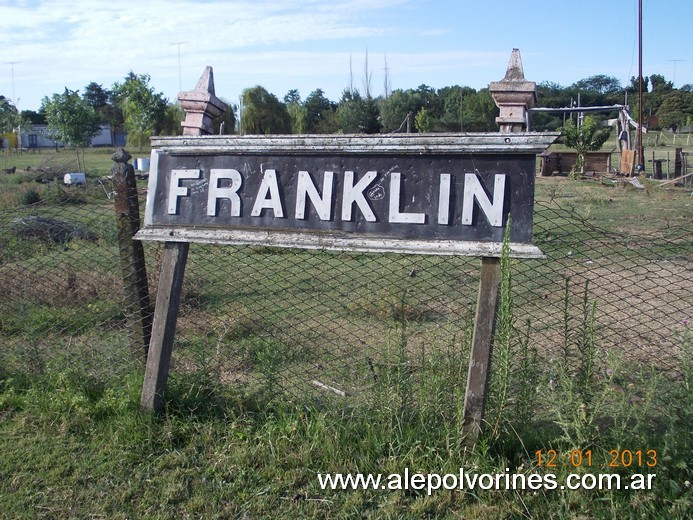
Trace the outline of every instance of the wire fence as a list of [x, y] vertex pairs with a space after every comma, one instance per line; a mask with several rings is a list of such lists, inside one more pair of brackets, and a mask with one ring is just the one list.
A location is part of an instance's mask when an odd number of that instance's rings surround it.
[[[479, 258], [313, 251], [259, 247], [235, 247], [191, 244], [171, 368], [171, 379], [201, 378], [246, 394], [262, 392], [296, 401], [347, 397], [352, 404], [369, 399], [380, 384], [395, 385], [405, 379], [419, 389], [434, 380], [445, 383], [451, 402], [460, 398], [466, 378], [469, 344], [478, 288]], [[651, 367], [670, 378], [678, 378], [680, 347], [676, 332], [693, 312], [693, 218], [687, 193], [652, 198], [652, 215], [632, 214], [628, 201], [632, 188], [597, 188], [565, 179], [539, 182], [535, 209], [534, 242], [546, 255], [544, 260], [512, 260], [512, 322], [515, 339], [535, 352], [537, 368], [561, 357], [568, 364], [577, 362], [581, 340], [588, 330], [597, 348], [596, 362], [606, 371], [615, 358], [628, 364]], [[144, 349], [129, 322], [115, 220], [113, 202], [100, 184], [66, 188], [54, 182], [31, 196], [22, 195], [22, 204], [0, 212], [0, 373], [21, 378], [52, 371], [76, 370], [111, 385], [143, 369]], [[148, 242], [145, 251], [151, 296], [154, 302], [163, 246]]]

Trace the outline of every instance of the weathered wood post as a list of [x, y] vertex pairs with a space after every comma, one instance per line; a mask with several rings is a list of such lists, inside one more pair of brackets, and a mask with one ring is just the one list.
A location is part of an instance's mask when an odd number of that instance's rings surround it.
[[682, 166], [683, 160], [682, 151], [683, 151], [682, 147], [676, 147], [675, 150], [674, 178], [681, 176], [682, 172]]
[[[462, 430], [463, 446], [469, 448], [473, 447], [479, 437], [484, 417], [492, 355], [492, 344], [497, 313], [500, 281], [500, 259], [496, 257], [483, 257], [482, 262], [478, 297], [464, 406]], [[489, 89], [496, 104], [500, 110], [500, 115], [496, 119], [501, 133], [514, 133], [526, 130], [528, 123], [528, 111], [536, 102], [536, 84], [525, 80], [519, 49], [513, 49], [504, 79], [500, 81], [490, 83]]]
[[[141, 410], [159, 412], [163, 408], [164, 402], [163, 395], [168, 377], [185, 270], [189, 246], [188, 242], [165, 242], [154, 317], [154, 322], [146, 367], [141, 400]], [[180, 93], [178, 98], [187, 117], [182, 123], [183, 135], [192, 136], [207, 135], [212, 133], [212, 119], [226, 110], [226, 104], [216, 97], [215, 92], [212, 68], [207, 66], [194, 90]], [[153, 197], [154, 192], [147, 195]]]
[[134, 168], [128, 162], [132, 156], [121, 147], [113, 154], [112, 159], [115, 163], [111, 169], [112, 180], [114, 184], [117, 233], [120, 257], [120, 264], [123, 282], [125, 312], [129, 323], [133, 355], [135, 359], [146, 360], [151, 334], [152, 314], [143, 245], [140, 241], [132, 239], [140, 227], [139, 203]]

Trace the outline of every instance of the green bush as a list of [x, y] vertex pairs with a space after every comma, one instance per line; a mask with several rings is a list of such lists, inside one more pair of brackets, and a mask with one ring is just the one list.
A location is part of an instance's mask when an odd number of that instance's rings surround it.
[[36, 189], [32, 187], [21, 194], [19, 202], [21, 206], [26, 206], [40, 203], [43, 199], [39, 193]]

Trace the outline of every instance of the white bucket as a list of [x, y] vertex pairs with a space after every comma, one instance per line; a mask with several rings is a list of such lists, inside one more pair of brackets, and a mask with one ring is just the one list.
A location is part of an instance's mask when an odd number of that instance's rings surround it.
[[64, 176], [64, 184], [69, 185], [82, 185], [86, 184], [86, 178], [84, 173], [66, 173]]
[[136, 163], [136, 169], [140, 171], [149, 171], [150, 165], [150, 158], [137, 158]]

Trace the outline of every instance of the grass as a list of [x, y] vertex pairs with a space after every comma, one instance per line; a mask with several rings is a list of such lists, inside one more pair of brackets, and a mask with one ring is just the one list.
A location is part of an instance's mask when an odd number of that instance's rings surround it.
[[[538, 414], [523, 427], [508, 413], [502, 420], [503, 430], [494, 439], [484, 438], [470, 454], [459, 449], [459, 411], [449, 405], [449, 373], [436, 370], [419, 390], [422, 407], [414, 404], [410, 379], [399, 370], [398, 345], [391, 346], [392, 372], [374, 387], [372, 403], [355, 408], [329, 401], [295, 406], [258, 394], [242, 394], [199, 373], [173, 379], [164, 416], [156, 418], [138, 413], [139, 377], [128, 377], [109, 385], [76, 373], [62, 372], [29, 380], [5, 374], [0, 383], [0, 453], [0, 504], [5, 517], [212, 518], [439, 518], [611, 518], [686, 518], [693, 495], [685, 482], [690, 479], [690, 400], [686, 398], [691, 374], [673, 384], [643, 369], [615, 363], [608, 377], [593, 378], [590, 406], [582, 415], [582, 394], [567, 374], [552, 383], [547, 372], [539, 380], [542, 390], [533, 397]], [[458, 474], [460, 468], [477, 473], [554, 473], [561, 482], [570, 473], [595, 473], [614, 459], [611, 450], [657, 450], [656, 470], [641, 466], [607, 470], [624, 475], [657, 472], [653, 491], [578, 490], [498, 491], [394, 491], [372, 490], [333, 491], [320, 489], [317, 474], [345, 472], [383, 473], [426, 472]], [[575, 449], [592, 454], [593, 467], [569, 465], [569, 456]], [[556, 468], [538, 467], [536, 451], [559, 453]], [[631, 402], [634, 395], [642, 395], [636, 406]]]
[[[88, 189], [72, 190], [36, 184], [32, 171], [0, 176], [0, 432], [0, 518], [185, 518], [325, 518], [684, 518], [691, 506], [690, 425], [691, 331], [681, 320], [690, 319], [692, 202], [685, 188], [640, 190], [561, 178], [537, 179], [535, 236], [548, 261], [507, 260], [486, 433], [473, 453], [460, 449], [459, 429], [479, 271], [476, 259], [295, 251], [274, 248], [191, 246], [165, 415], [155, 419], [138, 412], [141, 361], [133, 357], [120, 299], [120, 275], [112, 203], [95, 179], [110, 169], [110, 150], [87, 153]], [[610, 450], [657, 450], [656, 487], [651, 491], [435, 491], [325, 491], [318, 486], [317, 473], [334, 472], [403, 473], [405, 468], [418, 472], [542, 473], [599, 472], [603, 469], [568, 465], [572, 450], [591, 451], [595, 464], [609, 463]], [[95, 239], [54, 240], [15, 234], [16, 218], [31, 216], [55, 219], [84, 227]], [[161, 246], [146, 245], [151, 292], [155, 294]], [[562, 456], [558, 468], [537, 467], [537, 450], [553, 450]], [[39, 165], [48, 154], [20, 156]], [[642, 467], [616, 468], [626, 477]]]
[[[33, 153], [26, 153], [19, 155], [9, 155], [3, 152], [0, 162], [3, 168], [10, 168], [14, 166], [19, 170], [27, 171], [27, 167], [36, 168], [40, 168], [41, 166], [62, 164], [68, 167], [75, 167], [69, 171], [76, 171], [77, 160], [75, 151], [71, 149], [65, 149], [61, 148], [56, 152], [53, 148], [49, 149], [38, 150]], [[100, 175], [107, 175], [112, 165], [111, 156], [114, 150], [110, 148], [93, 148], [85, 150], [85, 173], [89, 176], [93, 178]], [[148, 156], [148, 150], [137, 153], [137, 156]]]

